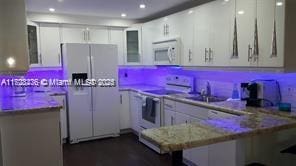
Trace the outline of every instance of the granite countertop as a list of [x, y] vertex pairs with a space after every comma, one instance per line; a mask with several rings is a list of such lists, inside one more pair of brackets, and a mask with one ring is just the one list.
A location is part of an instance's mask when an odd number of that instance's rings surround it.
[[[141, 134], [142, 137], [157, 146], [162, 150], [167, 151], [175, 151], [218, 143], [221, 142], [233, 140], [246, 137], [258, 135], [266, 133], [270, 133], [292, 128], [296, 128], [296, 110], [292, 110], [292, 112], [281, 112], [276, 109], [278, 108], [262, 108], [246, 107], [246, 103], [243, 101], [230, 101], [211, 103], [202, 102], [190, 100], [181, 95], [166, 95], [164, 98], [180, 102], [194, 105], [233, 114], [240, 116], [230, 118], [212, 119], [202, 121], [198, 123], [178, 125], [153, 129], [144, 130]], [[138, 85], [136, 86], [132, 86], [122, 87], [121, 90], [130, 90], [139, 91], [150, 90], [151, 86], [144, 86]]]
[[53, 97], [47, 94], [43, 93], [30, 93], [23, 97], [4, 97], [2, 98], [2, 102], [0, 102], [0, 116], [15, 114], [34, 113], [44, 112], [53, 111], [59, 111], [62, 106], [56, 101], [55, 101]]
[[147, 140], [157, 146], [162, 150], [167, 152], [176, 151], [197, 147], [228, 141], [242, 138], [246, 137], [275, 132], [286, 129], [295, 128], [296, 126], [296, 120], [279, 116], [261, 113], [255, 113], [257, 114], [244, 115], [236, 117], [228, 118], [205, 120], [198, 123], [186, 124], [164, 127], [153, 129], [144, 130], [141, 134], [142, 138]]
[[194, 105], [211, 109], [228, 113], [236, 114], [241, 115], [252, 114], [260, 112], [263, 113], [267, 114], [276, 115], [289, 118], [292, 118], [296, 120], [296, 111], [294, 107], [291, 112], [285, 112], [279, 111], [276, 107], [262, 108], [251, 107], [247, 107], [245, 101], [232, 101], [216, 102], [210, 103], [195, 101], [178, 96], [170, 95], [172, 96], [168, 95], [164, 98], [176, 101]]

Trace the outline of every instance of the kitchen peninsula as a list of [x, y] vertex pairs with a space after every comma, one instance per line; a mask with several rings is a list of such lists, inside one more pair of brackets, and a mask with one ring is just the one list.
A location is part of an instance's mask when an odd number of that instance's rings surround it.
[[[193, 104], [231, 113], [238, 115], [231, 117], [213, 119], [209, 119], [198, 122], [151, 129], [142, 131], [141, 136], [158, 147], [162, 150], [168, 152], [172, 152], [172, 165], [181, 165], [182, 161], [183, 150], [193, 148], [205, 146], [223, 142], [248, 138], [273, 134], [290, 129], [296, 128], [296, 121], [293, 113], [284, 113], [280, 114], [267, 110], [252, 108], [239, 109], [237, 105], [243, 105], [239, 102], [222, 102], [218, 104], [213, 103], [191, 102]], [[168, 96], [169, 99], [186, 102], [184, 99]]]
[[11, 96], [2, 97], [2, 101], [0, 104], [0, 128], [1, 134], [0, 145], [0, 165], [14, 166], [18, 166], [22, 165], [27, 166], [62, 166], [62, 151], [60, 131], [60, 110], [62, 106], [54, 100], [51, 96], [41, 93], [35, 94], [27, 94], [26, 96], [18, 97], [9, 97]]

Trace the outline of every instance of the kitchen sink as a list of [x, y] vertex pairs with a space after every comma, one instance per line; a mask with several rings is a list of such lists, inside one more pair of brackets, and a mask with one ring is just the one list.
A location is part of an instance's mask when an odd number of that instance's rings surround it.
[[210, 96], [211, 97], [205, 96], [192, 96], [190, 97], [186, 97], [186, 99], [197, 101], [210, 103], [215, 102], [222, 102], [227, 100], [227, 98], [220, 97]]

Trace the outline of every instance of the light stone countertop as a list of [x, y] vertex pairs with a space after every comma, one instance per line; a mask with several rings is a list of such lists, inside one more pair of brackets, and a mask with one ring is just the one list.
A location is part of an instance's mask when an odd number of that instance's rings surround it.
[[296, 120], [288, 118], [267, 114], [259, 113], [254, 114], [238, 116], [239, 117], [205, 120], [198, 123], [186, 124], [158, 128], [156, 129], [149, 129], [142, 131], [141, 136], [148, 141], [159, 147], [162, 150], [167, 152], [176, 151], [208, 145], [242, 138], [264, 134], [271, 133], [283, 130], [292, 128], [296, 128]]
[[0, 116], [11, 115], [19, 114], [32, 113], [39, 113], [51, 111], [59, 111], [62, 106], [56, 101], [55, 101], [53, 97], [47, 94], [43, 93], [30, 93], [23, 97], [3, 97], [0, 103]]
[[[178, 125], [153, 129], [144, 130], [141, 134], [142, 137], [157, 146], [162, 150], [169, 152], [176, 151], [213, 144], [221, 142], [229, 141], [246, 137], [254, 136], [267, 133], [271, 133], [293, 128], [296, 128], [296, 110], [294, 109], [290, 112], [281, 112], [276, 109], [278, 108], [262, 108], [246, 107], [246, 103], [243, 101], [230, 101], [210, 103], [195, 101], [186, 98], [186, 96], [174, 95], [165, 95], [164, 98], [167, 99], [215, 110], [238, 115], [240, 116], [228, 118], [214, 119], [205, 120], [198, 123]], [[144, 86], [138, 85], [136, 86], [128, 86], [119, 89], [123, 90], [142, 91], [153, 90], [153, 86]]]

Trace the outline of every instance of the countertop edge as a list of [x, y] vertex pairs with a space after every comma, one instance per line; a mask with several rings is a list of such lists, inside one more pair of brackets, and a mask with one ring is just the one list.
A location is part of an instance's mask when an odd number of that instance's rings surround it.
[[[214, 138], [207, 139], [194, 142], [195, 141], [189, 142], [185, 142], [181, 144], [162, 145], [158, 142], [146, 135], [142, 131], [141, 136], [142, 138], [150, 142], [154, 145], [158, 147], [162, 150], [166, 152], [179, 151], [181, 150], [193, 148], [205, 146], [218, 143], [229, 141], [246, 138], [248, 137], [255, 136], [259, 136], [265, 134], [277, 132], [282, 130], [286, 130], [291, 129], [296, 127], [296, 120], [295, 123], [278, 126], [268, 128], [239, 133], [237, 134], [231, 134], [231, 133], [221, 136]], [[218, 129], [213, 128], [213, 132]], [[205, 127], [209, 127], [211, 126], [207, 126]], [[218, 130], [217, 133], [219, 133]]]
[[60, 105], [60, 106], [49, 107], [39, 108], [34, 108], [22, 110], [21, 109], [19, 110], [15, 110], [6, 112], [2, 112], [0, 113], [0, 117], [3, 116], [15, 115], [32, 114], [39, 113], [54, 112], [58, 112], [64, 107]]

